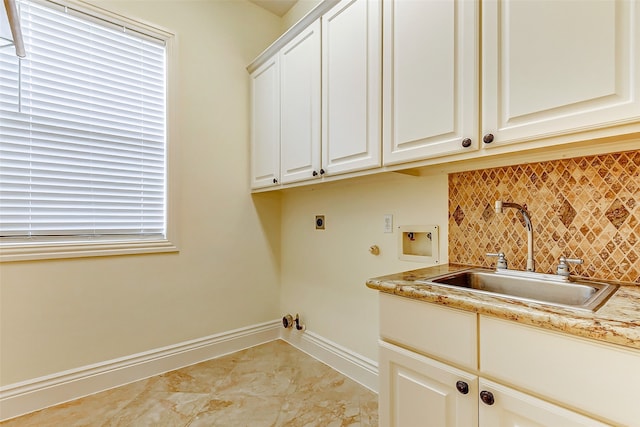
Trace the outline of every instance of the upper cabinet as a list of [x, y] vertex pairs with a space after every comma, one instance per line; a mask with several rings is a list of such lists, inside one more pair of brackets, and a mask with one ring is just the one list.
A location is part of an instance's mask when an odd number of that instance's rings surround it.
[[[640, 26], [640, 9], [635, 2], [620, 0], [585, 2], [543, 2], [535, 0], [488, 0], [480, 2], [456, 1], [444, 2], [384, 0], [383, 163], [389, 165], [457, 154], [480, 148], [487, 149], [530, 140], [539, 147], [624, 133], [621, 126], [633, 124], [637, 133], [640, 116]], [[483, 46], [479, 57], [478, 39]], [[482, 3], [482, 18], [478, 12]]]
[[322, 129], [322, 158], [323, 168], [328, 175], [378, 167], [381, 163], [380, 137], [381, 97], [380, 81], [381, 69], [381, 2], [374, 0], [343, 0], [322, 16], [322, 100], [323, 106]]
[[386, 0], [384, 4], [383, 65], [383, 158], [386, 165], [478, 149], [478, 89], [479, 67], [478, 53], [479, 15], [479, 2], [462, 0], [444, 1], [420, 1]]
[[484, 0], [482, 4], [482, 134], [490, 143], [484, 144], [487, 148], [504, 144], [580, 132], [638, 121], [640, 117], [640, 7], [636, 1], [616, 0], [576, 2], [564, 1], [508, 1]]
[[257, 68], [250, 76], [252, 95], [251, 135], [251, 182], [252, 188], [258, 188], [276, 185], [279, 181], [280, 173], [280, 100], [278, 56], [274, 56]]
[[326, 10], [313, 21], [305, 26], [251, 72], [253, 100], [252, 125], [252, 189], [274, 186], [377, 167], [381, 165], [381, 7], [380, 1], [364, 0], [343, 0], [339, 2], [322, 3]]
[[640, 133], [640, 7], [636, 0], [607, 0], [582, 2], [526, 0], [439, 1], [381, 0], [324, 0], [250, 66], [253, 95], [252, 138], [252, 187], [256, 189], [307, 180], [312, 182], [334, 176], [355, 176], [371, 169], [386, 171], [533, 149]]
[[281, 49], [279, 54], [280, 68], [281, 172], [281, 182], [284, 184], [311, 178], [321, 173], [320, 143], [321, 107], [320, 74], [321, 70], [320, 51], [320, 22], [317, 20]]
[[269, 58], [250, 74], [252, 94], [251, 139], [251, 187], [255, 189], [289, 183], [314, 177], [320, 173], [320, 116], [321, 112], [320, 73], [320, 21], [317, 20], [285, 45], [278, 53]]

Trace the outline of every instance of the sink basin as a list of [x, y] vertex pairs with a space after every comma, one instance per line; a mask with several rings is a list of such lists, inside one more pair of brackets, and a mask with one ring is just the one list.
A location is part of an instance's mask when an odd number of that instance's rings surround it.
[[497, 271], [481, 269], [468, 269], [417, 282], [432, 285], [454, 288], [463, 288], [472, 292], [504, 296], [515, 299], [583, 310], [595, 311], [604, 304], [609, 297], [617, 290], [618, 286], [609, 284], [584, 280], [570, 280], [565, 277], [547, 274], [518, 271]]

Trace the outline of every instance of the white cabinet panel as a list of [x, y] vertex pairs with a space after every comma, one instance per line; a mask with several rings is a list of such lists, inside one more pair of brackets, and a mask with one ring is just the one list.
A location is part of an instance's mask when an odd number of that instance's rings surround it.
[[311, 178], [320, 174], [320, 104], [321, 98], [320, 87], [321, 79], [320, 22], [316, 21], [280, 50], [281, 130], [281, 183], [287, 183]]
[[488, 0], [483, 2], [483, 66], [482, 134], [494, 134], [494, 141], [488, 147], [546, 136], [552, 136], [606, 126], [633, 122], [640, 118], [640, 51], [638, 44], [640, 37], [640, 8], [637, 1], [619, 0], [588, 1], [584, 2], [527, 0], [521, 1], [506, 1]]
[[[473, 375], [428, 358], [381, 341], [379, 347], [379, 364], [381, 383], [379, 400], [380, 404], [379, 418], [381, 427], [396, 427], [433, 426], [444, 427], [473, 426], [478, 424], [477, 376]], [[464, 394], [457, 389], [458, 382], [463, 382], [467, 388]]]
[[252, 94], [251, 139], [251, 188], [257, 188], [275, 185], [279, 182], [280, 158], [280, 98], [278, 57], [274, 56], [257, 69], [250, 75]]
[[462, 0], [446, 1], [418, 1], [386, 0], [384, 4], [383, 65], [383, 157], [385, 165], [478, 149], [478, 72], [479, 68], [478, 47], [479, 3]]
[[418, 301], [408, 298], [380, 293], [380, 334], [383, 339], [392, 341], [413, 348], [426, 354], [472, 370], [477, 369], [477, 314]]
[[501, 381], [518, 385], [522, 388], [549, 398], [625, 425], [639, 425], [640, 411], [637, 393], [629, 389], [629, 384], [640, 384], [640, 352], [602, 344], [489, 317], [480, 316], [480, 370], [486, 375]]
[[381, 31], [381, 3], [376, 0], [343, 0], [322, 16], [322, 109], [323, 113], [322, 128], [322, 165], [328, 175], [366, 169], [380, 166], [380, 126], [381, 94], [380, 83]]

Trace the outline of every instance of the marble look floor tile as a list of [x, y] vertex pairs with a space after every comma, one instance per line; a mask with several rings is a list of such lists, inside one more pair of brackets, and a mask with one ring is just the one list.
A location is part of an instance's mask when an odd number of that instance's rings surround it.
[[149, 380], [142, 380], [69, 402], [0, 423], [1, 427], [34, 427], [63, 426], [67, 427], [102, 426], [118, 413], [148, 387]]
[[235, 426], [268, 427], [279, 425], [277, 421], [279, 413], [284, 402], [284, 398], [274, 398], [270, 396], [263, 397], [247, 395], [223, 395], [219, 396], [215, 396], [210, 402], [209, 406], [195, 417], [189, 425], [189, 427], [210, 427], [216, 426], [224, 427], [232, 425]]
[[2, 423], [0, 427], [94, 426], [98, 427], [151, 426], [171, 427], [176, 426], [270, 427], [289, 426], [295, 427], [330, 426], [378, 426], [377, 395], [320, 362], [282, 341], [278, 340], [229, 355], [187, 367], [40, 411]]
[[210, 398], [209, 394], [197, 393], [169, 392], [160, 392], [150, 391], [141, 394], [124, 408], [105, 425], [110, 427], [131, 426], [141, 427], [148, 426], [182, 427], [188, 424], [191, 420], [203, 407], [209, 403]]

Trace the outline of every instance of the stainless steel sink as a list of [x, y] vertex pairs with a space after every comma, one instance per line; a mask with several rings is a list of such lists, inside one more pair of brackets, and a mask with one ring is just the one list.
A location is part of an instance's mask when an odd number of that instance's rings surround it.
[[417, 282], [432, 285], [454, 288], [463, 288], [473, 292], [507, 297], [519, 300], [592, 311], [597, 311], [617, 289], [617, 285], [578, 279], [577, 280], [555, 275], [518, 271], [513, 270], [497, 271], [481, 269], [468, 269]]

